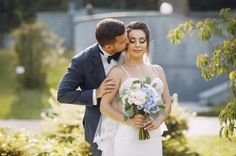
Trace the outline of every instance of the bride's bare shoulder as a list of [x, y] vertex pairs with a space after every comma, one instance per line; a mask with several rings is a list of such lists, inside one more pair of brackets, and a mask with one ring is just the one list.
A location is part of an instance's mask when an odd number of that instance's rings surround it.
[[163, 70], [163, 67], [159, 65], [155, 64], [151, 65], [154, 66], [155, 69], [159, 70]]
[[159, 65], [155, 64], [153, 64], [154, 68], [158, 73], [160, 75], [165, 75], [165, 73], [163, 67]]

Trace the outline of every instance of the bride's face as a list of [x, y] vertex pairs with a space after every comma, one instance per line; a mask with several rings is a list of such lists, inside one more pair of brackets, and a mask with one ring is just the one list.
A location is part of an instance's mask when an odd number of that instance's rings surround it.
[[147, 50], [147, 42], [146, 35], [143, 30], [137, 29], [133, 29], [135, 30], [131, 30], [128, 35], [129, 42], [128, 47], [128, 51], [129, 57], [138, 58], [142, 58], [145, 52], [146, 54]]

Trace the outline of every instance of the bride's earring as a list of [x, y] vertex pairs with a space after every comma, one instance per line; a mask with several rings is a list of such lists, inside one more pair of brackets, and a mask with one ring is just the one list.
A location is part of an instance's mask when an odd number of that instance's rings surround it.
[[147, 64], [151, 64], [149, 56], [149, 53], [147, 52], [145, 52], [143, 58], [144, 63]]

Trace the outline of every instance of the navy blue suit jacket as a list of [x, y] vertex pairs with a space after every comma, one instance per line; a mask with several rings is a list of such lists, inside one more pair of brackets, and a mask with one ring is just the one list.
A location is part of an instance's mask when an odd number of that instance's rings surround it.
[[58, 92], [57, 100], [62, 103], [67, 103], [81, 105], [85, 105], [86, 107], [83, 122], [84, 127], [85, 131], [85, 138], [91, 145], [93, 142], [93, 140], [98, 123], [100, 116], [99, 105], [100, 107], [100, 99], [97, 99], [97, 106], [93, 105], [93, 90], [99, 87], [101, 82], [106, 78], [104, 69], [100, 55], [100, 50], [98, 44], [94, 44], [81, 52], [77, 55], [72, 58], [71, 64], [66, 73], [61, 81]]

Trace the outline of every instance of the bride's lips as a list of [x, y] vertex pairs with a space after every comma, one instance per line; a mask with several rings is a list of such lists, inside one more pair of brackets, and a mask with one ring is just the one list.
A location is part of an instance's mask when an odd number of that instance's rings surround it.
[[136, 53], [141, 53], [143, 51], [141, 50], [131, 50]]

